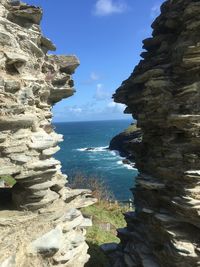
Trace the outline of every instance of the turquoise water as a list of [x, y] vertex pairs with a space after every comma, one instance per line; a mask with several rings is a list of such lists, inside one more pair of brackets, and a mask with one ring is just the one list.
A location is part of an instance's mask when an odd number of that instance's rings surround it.
[[[137, 170], [128, 165], [122, 164], [122, 159], [116, 152], [107, 150], [110, 140], [117, 134], [124, 130], [132, 121], [121, 120], [117, 121], [114, 121], [106, 121], [84, 122], [77, 122], [55, 123], [56, 131], [64, 136], [64, 142], [60, 143], [61, 150], [55, 154], [55, 157], [62, 162], [62, 171], [70, 177], [77, 173], [82, 173], [87, 176], [94, 176], [102, 179], [118, 200], [126, 200], [131, 197], [131, 193], [129, 189], [133, 187]], [[91, 151], [86, 151], [85, 148], [95, 148]]]

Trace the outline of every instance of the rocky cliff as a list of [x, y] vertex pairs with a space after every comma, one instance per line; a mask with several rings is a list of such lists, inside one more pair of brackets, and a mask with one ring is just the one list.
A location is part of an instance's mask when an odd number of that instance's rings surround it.
[[42, 16], [42, 10], [37, 7], [31, 6], [15, 1], [1, 0], [0, 7], [0, 142], [0, 176], [11, 176], [17, 181], [12, 189], [1, 189], [0, 194], [6, 198], [1, 198], [0, 209], [0, 267], [41, 266], [71, 266], [82, 267], [88, 259], [84, 227], [91, 224], [88, 219], [84, 219], [80, 211], [76, 209], [90, 204], [94, 202], [90, 197], [90, 192], [86, 190], [73, 190], [65, 186], [67, 182], [66, 175], [62, 174], [60, 162], [51, 157], [59, 148], [56, 144], [62, 140], [62, 136], [55, 133], [51, 123], [52, 115], [51, 111], [52, 105], [62, 99], [74, 95], [72, 75], [79, 63], [78, 59], [74, 56], [63, 56], [48, 55], [47, 51], [56, 49], [53, 43], [41, 34], [40, 23]]
[[135, 155], [134, 150], [131, 149], [132, 144], [135, 143], [141, 142], [142, 138], [141, 130], [133, 123], [129, 127], [119, 134], [113, 137], [111, 141], [110, 140], [109, 149], [112, 150], [116, 150], [119, 152], [120, 156], [128, 158], [126, 159], [128, 160], [135, 161]]
[[168, 0], [161, 6], [161, 15], [152, 23], [153, 32], [151, 37], [143, 41], [145, 51], [141, 55], [142, 59], [129, 78], [123, 83], [114, 96], [114, 101], [126, 104], [129, 111], [137, 121], [138, 126], [142, 129], [142, 143], [134, 143], [131, 148], [136, 154], [136, 163], [139, 173], [134, 193], [135, 205], [135, 212], [126, 213], [127, 228], [118, 230], [121, 241], [118, 253], [121, 257], [114, 266], [145, 267], [195, 267], [200, 266], [200, 155], [200, 74], [200, 2], [193, 0]]

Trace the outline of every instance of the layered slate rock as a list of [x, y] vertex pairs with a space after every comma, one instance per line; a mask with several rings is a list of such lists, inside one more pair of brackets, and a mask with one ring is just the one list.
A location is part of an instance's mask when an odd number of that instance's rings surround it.
[[139, 171], [136, 187], [134, 191], [135, 207], [135, 212], [126, 213], [127, 228], [118, 230], [121, 241], [117, 255], [121, 256], [120, 260], [112, 266], [147, 267], [195, 267], [200, 266], [200, 188], [199, 184], [200, 178], [200, 107], [199, 103], [200, 97], [200, 2], [193, 0], [168, 0], [161, 6], [161, 15], [152, 23], [153, 32], [151, 37], [143, 41], [145, 51], [141, 54], [143, 58], [128, 79], [124, 81], [114, 96], [114, 101], [126, 104], [130, 112], [137, 121], [137, 125], [141, 128], [143, 137], [141, 143], [134, 144], [131, 149], [136, 153], [136, 164]]
[[[50, 50], [55, 50], [55, 45], [47, 38], [42, 35], [39, 24], [42, 17], [42, 10], [37, 7], [27, 5], [18, 1], [1, 0], [0, 7], [0, 176], [11, 176], [17, 181], [12, 189], [1, 190], [0, 217], [0, 266], [50, 266], [54, 265], [63, 266], [83, 266], [88, 259], [84, 228], [89, 220], [85, 220], [78, 209], [94, 202], [90, 197], [90, 190], [73, 190], [67, 187], [67, 176], [61, 173], [61, 163], [52, 157], [59, 149], [58, 142], [62, 141], [62, 136], [55, 133], [53, 126], [51, 125], [52, 115], [51, 109], [52, 105], [64, 98], [72, 96], [74, 92], [72, 76], [80, 61], [74, 56], [58, 56], [46, 54]], [[10, 210], [5, 209], [9, 206]]]

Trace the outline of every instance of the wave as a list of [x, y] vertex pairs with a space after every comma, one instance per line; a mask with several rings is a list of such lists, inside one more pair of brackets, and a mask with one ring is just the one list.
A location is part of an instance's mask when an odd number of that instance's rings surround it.
[[115, 150], [109, 150], [110, 154], [112, 154], [114, 156], [119, 156], [120, 158], [119, 151]]
[[135, 165], [125, 164], [124, 163], [124, 167], [125, 167], [130, 170], [134, 170], [137, 171], [137, 169], [133, 166]]
[[126, 168], [130, 170], [138, 170], [135, 168], [135, 164], [133, 163], [127, 164], [129, 163], [124, 163], [123, 160], [120, 160], [116, 162], [118, 163], [116, 164], [121, 165]]
[[108, 147], [106, 146], [104, 147], [89, 147], [75, 149], [78, 151], [91, 152], [103, 152], [108, 151]]
[[[116, 168], [125, 168], [131, 170], [137, 170], [135, 167], [134, 163], [125, 163], [124, 161], [126, 158], [120, 156], [118, 151], [114, 150], [109, 150], [108, 146], [103, 146], [101, 147], [88, 147], [80, 148], [76, 149], [77, 151], [94, 153], [99, 152], [107, 152], [113, 156], [109, 157], [104, 157], [100, 159], [102, 160], [114, 160], [115, 162], [115, 167], [113, 166], [106, 166], [96, 167], [99, 169], [103, 168], [104, 169], [115, 169], [116, 167], [116, 162], [118, 166], [119, 164], [120, 166]], [[100, 158], [96, 158], [97, 156], [89, 154], [89, 161], [98, 161], [99, 159]]]

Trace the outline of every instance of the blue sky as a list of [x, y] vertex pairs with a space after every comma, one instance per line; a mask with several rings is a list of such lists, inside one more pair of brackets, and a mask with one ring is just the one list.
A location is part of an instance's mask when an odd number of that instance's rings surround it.
[[142, 40], [151, 36], [151, 24], [155, 18], [160, 12], [160, 5], [165, 0], [57, 0], [26, 0], [27, 3], [36, 5], [42, 7], [44, 12], [42, 23], [42, 32], [55, 43], [57, 48], [56, 54], [75, 54], [80, 60], [81, 64], [74, 75], [75, 87], [77, 91], [73, 97], [63, 100], [54, 106], [53, 110], [54, 116], [54, 121], [79, 121], [96, 120], [119, 119], [129, 119], [131, 116], [123, 114], [124, 106], [113, 102], [112, 95], [119, 86], [123, 80], [127, 79], [134, 67], [139, 62], [142, 49]]

